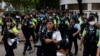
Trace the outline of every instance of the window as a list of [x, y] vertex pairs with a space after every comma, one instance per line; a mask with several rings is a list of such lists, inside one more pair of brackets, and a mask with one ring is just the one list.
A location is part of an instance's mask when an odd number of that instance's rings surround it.
[[93, 3], [92, 6], [92, 10], [100, 10], [100, 3]]
[[[68, 7], [69, 10], [79, 10], [78, 5], [79, 4], [69, 4]], [[87, 4], [83, 4], [83, 10], [87, 10]]]

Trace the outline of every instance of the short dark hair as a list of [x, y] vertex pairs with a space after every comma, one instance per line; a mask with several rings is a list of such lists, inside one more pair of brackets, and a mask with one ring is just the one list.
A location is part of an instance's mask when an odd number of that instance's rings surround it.
[[88, 22], [93, 21], [95, 21], [95, 17], [94, 16], [90, 16], [88, 19]]

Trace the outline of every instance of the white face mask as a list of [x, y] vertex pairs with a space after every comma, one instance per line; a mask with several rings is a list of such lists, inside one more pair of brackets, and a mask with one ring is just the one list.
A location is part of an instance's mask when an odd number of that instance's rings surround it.
[[67, 56], [65, 54], [58, 52], [57, 51], [57, 56]]
[[49, 16], [49, 19], [53, 18], [51, 17], [53, 16]]
[[57, 14], [53, 13], [53, 17], [54, 16]]
[[93, 21], [88, 23], [92, 26], [96, 24], [96, 23], [97, 22]]

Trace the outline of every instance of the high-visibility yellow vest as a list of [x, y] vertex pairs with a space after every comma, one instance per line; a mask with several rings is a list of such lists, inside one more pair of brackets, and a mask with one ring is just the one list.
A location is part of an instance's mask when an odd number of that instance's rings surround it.
[[35, 25], [37, 22], [37, 21], [34, 17], [32, 20], [32, 25], [35, 26]]
[[55, 19], [54, 22], [55, 26], [57, 24]]
[[0, 21], [0, 25], [4, 24], [3, 23], [1, 18]]
[[14, 33], [18, 33], [18, 30], [15, 25], [12, 29], [13, 34]]
[[54, 20], [54, 24], [57, 25], [59, 25], [60, 24], [60, 20], [58, 18], [58, 22], [55, 18]]
[[83, 23], [82, 18], [80, 16], [78, 19], [80, 25], [84, 24]]
[[99, 38], [99, 40], [97, 46], [100, 47], [100, 30], [98, 30], [99, 34], [98, 32]]
[[69, 26], [70, 23], [67, 21], [69, 20], [65, 21], [65, 25], [66, 24]]
[[36, 23], [37, 23], [37, 21], [34, 17], [32, 20], [33, 21]]

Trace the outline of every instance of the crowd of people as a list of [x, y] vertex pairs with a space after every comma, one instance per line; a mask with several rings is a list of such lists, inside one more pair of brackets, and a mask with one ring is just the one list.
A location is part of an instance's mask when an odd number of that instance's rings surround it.
[[[92, 13], [89, 14], [89, 16], [88, 18], [86, 13], [81, 14], [69, 11], [70, 10], [63, 10], [51, 9], [47, 9], [45, 10], [33, 10], [29, 12], [24, 13], [20, 13], [22, 14], [15, 12], [17, 13], [5, 13], [1, 16], [0, 17], [0, 24], [2, 27], [1, 35], [3, 35], [3, 39], [2, 39], [4, 43], [4, 47], [6, 52], [5, 56], [14, 56], [14, 52], [13, 50], [17, 48], [17, 44], [19, 39], [20, 39], [19, 34], [18, 34], [20, 29], [18, 28], [20, 23], [21, 25], [21, 29], [25, 39], [24, 48], [23, 53], [21, 54], [26, 55], [26, 51], [31, 51], [33, 48], [30, 41], [30, 37], [32, 36], [34, 47], [38, 48], [37, 49], [36, 56], [78, 56], [78, 50], [82, 50], [83, 47], [83, 55], [81, 56], [100, 56], [100, 30], [98, 26], [97, 25], [99, 17], [98, 16], [96, 12], [96, 14]], [[75, 51], [76, 52], [72, 53], [72, 45], [74, 42]], [[78, 43], [79, 41], [79, 45]]]

